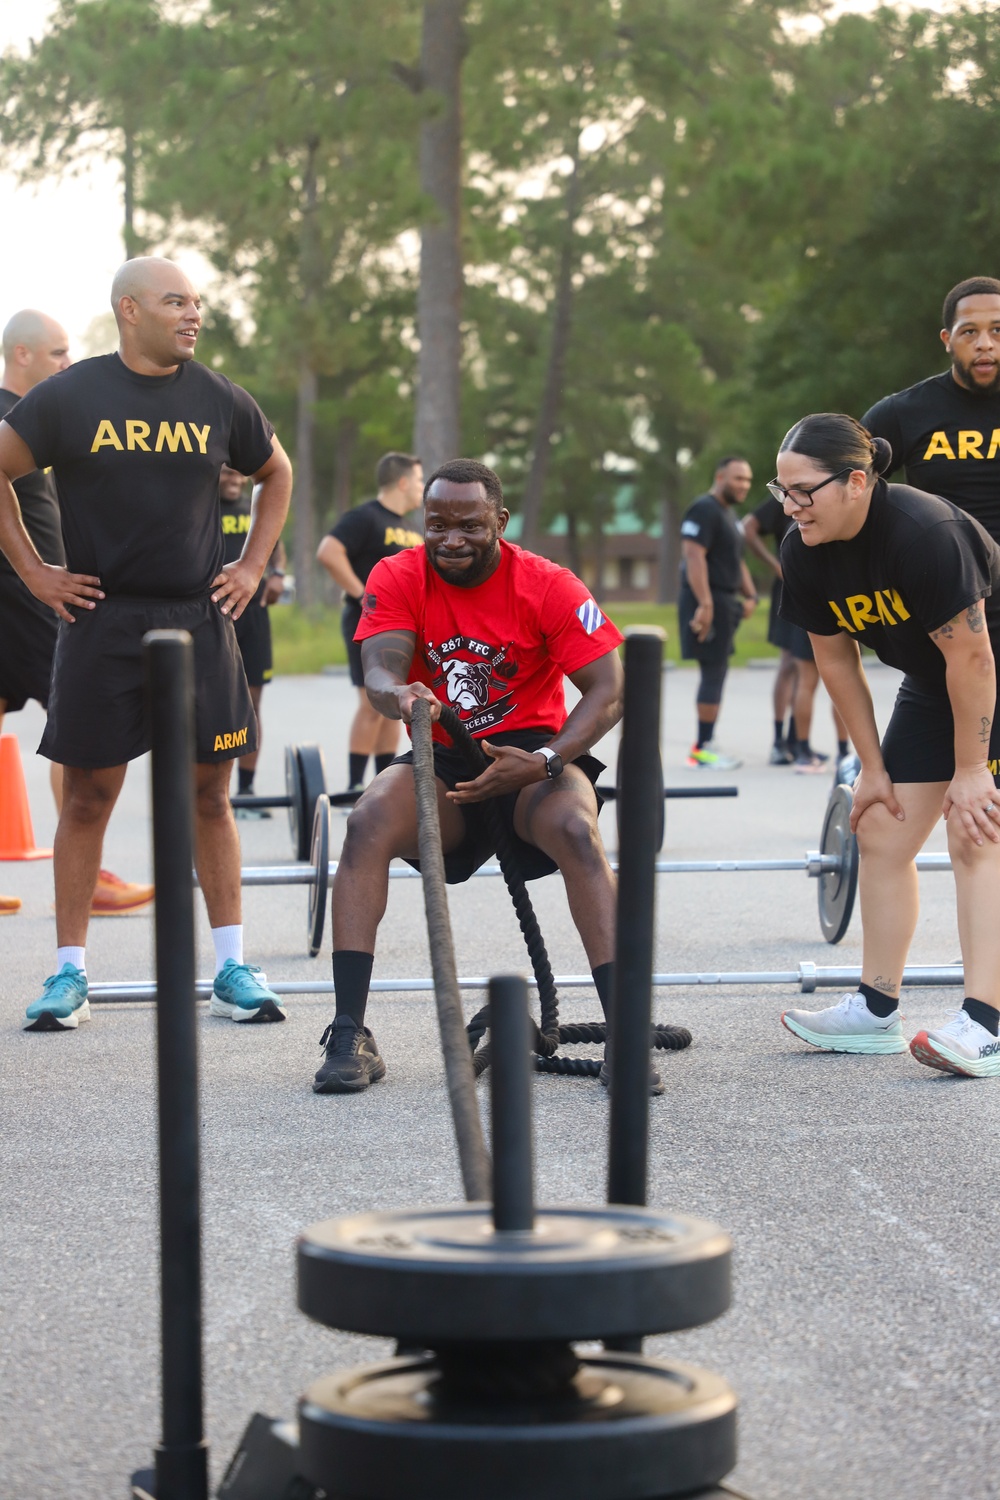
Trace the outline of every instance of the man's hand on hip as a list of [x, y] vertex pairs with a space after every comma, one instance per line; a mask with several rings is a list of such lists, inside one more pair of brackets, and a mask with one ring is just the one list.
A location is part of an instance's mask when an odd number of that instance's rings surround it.
[[259, 585], [262, 571], [239, 559], [226, 565], [212, 582], [212, 602], [219, 604], [222, 615], [231, 615], [234, 621], [240, 617], [253, 598]]
[[33, 570], [26, 585], [35, 597], [53, 609], [60, 618], [69, 623], [75, 623], [75, 616], [69, 612], [69, 606], [91, 610], [95, 608], [95, 601], [103, 600], [105, 596], [100, 587], [100, 579], [94, 576], [71, 573], [64, 567], [42, 563], [37, 570]]

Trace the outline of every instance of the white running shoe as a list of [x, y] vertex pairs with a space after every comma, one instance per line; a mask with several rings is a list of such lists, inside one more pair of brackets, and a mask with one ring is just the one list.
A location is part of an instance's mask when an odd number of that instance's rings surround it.
[[966, 1013], [963, 1008], [950, 1013], [947, 1021], [934, 1031], [919, 1031], [910, 1045], [911, 1053], [917, 1061], [940, 1071], [973, 1077], [1000, 1077], [1000, 1039]]
[[846, 993], [837, 1004], [819, 1011], [789, 1010], [782, 1015], [782, 1024], [794, 1034], [816, 1048], [829, 1051], [864, 1054], [881, 1054], [900, 1053], [907, 1050], [898, 1010], [887, 1017], [879, 1017], [870, 1011], [861, 993]]

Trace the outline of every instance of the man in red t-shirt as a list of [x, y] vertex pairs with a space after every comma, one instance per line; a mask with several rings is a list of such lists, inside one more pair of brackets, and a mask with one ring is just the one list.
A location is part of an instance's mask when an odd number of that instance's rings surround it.
[[[622, 717], [623, 674], [617, 650], [623, 638], [572, 572], [500, 540], [509, 517], [497, 474], [472, 460], [453, 460], [432, 473], [424, 491], [424, 545], [378, 562], [368, 577], [359, 629], [367, 696], [385, 717], [409, 723], [416, 698], [429, 699], [433, 721], [449, 703], [492, 760], [490, 767], [472, 781], [463, 757], [436, 723], [434, 729], [439, 811], [447, 880], [464, 881], [495, 852], [481, 804], [497, 798], [513, 835], [521, 872], [528, 880], [560, 869], [605, 1013], [611, 992], [615, 933], [615, 883], [597, 827], [598, 800], [592, 787], [603, 766], [586, 752]], [[407, 753], [376, 777], [351, 813], [333, 889], [333, 965], [337, 1014], [322, 1038], [326, 1056], [312, 1086], [319, 1093], [357, 1093], [385, 1075], [385, 1064], [364, 1021], [377, 929], [386, 908], [390, 860], [417, 860], [418, 841], [412, 755]], [[563, 694], [567, 675], [583, 696], [567, 717]]]

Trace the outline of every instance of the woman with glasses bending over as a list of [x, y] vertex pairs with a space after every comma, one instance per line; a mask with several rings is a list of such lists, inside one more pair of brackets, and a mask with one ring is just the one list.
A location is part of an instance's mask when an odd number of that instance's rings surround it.
[[[907, 1049], [898, 1008], [903, 969], [918, 917], [917, 853], [943, 813], [954, 872], [966, 995], [961, 1009], [933, 1031], [919, 1031], [908, 1047], [916, 1060], [945, 1072], [981, 1077], [1000, 1075], [1000, 928], [995, 895], [1000, 877], [1000, 732], [996, 724], [996, 664], [1000, 651], [1000, 549], [980, 524], [947, 500], [882, 478], [892, 462], [890, 446], [847, 415], [824, 413], [805, 417], [784, 437], [777, 461], [777, 479], [767, 486], [794, 522], [782, 544], [783, 593], [780, 614], [809, 631], [822, 680], [844, 720], [861, 761], [851, 819], [859, 844], [863, 954], [862, 983], [837, 1004], [819, 1011], [790, 1010], [781, 1019], [793, 1034], [821, 1050], [860, 1053], [900, 1053]], [[860, 653], [861, 644], [905, 674], [881, 744]]]

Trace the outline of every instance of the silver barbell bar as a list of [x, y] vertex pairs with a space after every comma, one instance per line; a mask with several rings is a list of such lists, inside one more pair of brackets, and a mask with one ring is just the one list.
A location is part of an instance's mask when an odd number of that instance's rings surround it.
[[[657, 861], [655, 868], [657, 873], [715, 873], [777, 871], [799, 871], [815, 878], [827, 873], [836, 873], [841, 865], [837, 856], [822, 854], [818, 851], [808, 851], [803, 858], [763, 860], [745, 859], [705, 861]], [[316, 879], [314, 866], [302, 863], [280, 866], [247, 866], [241, 870], [241, 883], [246, 886], [314, 884]], [[946, 871], [951, 869], [950, 857], [945, 854], [926, 854], [916, 857], [917, 870]], [[420, 879], [420, 872], [408, 866], [390, 866], [389, 879]], [[473, 877], [499, 877], [503, 873], [499, 864], [487, 864], [475, 871]], [[329, 861], [328, 878], [332, 879], [338, 868], [338, 861]], [[617, 861], [610, 861], [611, 869], [617, 871]]]
[[[656, 973], [651, 977], [655, 988], [678, 987], [690, 988], [735, 985], [744, 987], [797, 985], [803, 994], [826, 988], [855, 989], [863, 971], [858, 967], [824, 967], [801, 961], [795, 970], [779, 971]], [[126, 982], [92, 983], [87, 996], [94, 1003], [154, 1001], [157, 987], [153, 981]], [[902, 987], [930, 987], [961, 986], [965, 980], [962, 964], [940, 966], [908, 967], [903, 970]], [[372, 979], [370, 991], [387, 993], [422, 993], [433, 991], [433, 982], [431, 978]], [[335, 992], [333, 981], [270, 981], [268, 987], [278, 994], [331, 994]], [[593, 977], [587, 974], [556, 976], [554, 981], [558, 989], [593, 988]], [[457, 981], [461, 990], [486, 991], [490, 980], [485, 976], [462, 977]], [[212, 981], [197, 982], [196, 991], [199, 999], [207, 1001], [212, 991]]]

